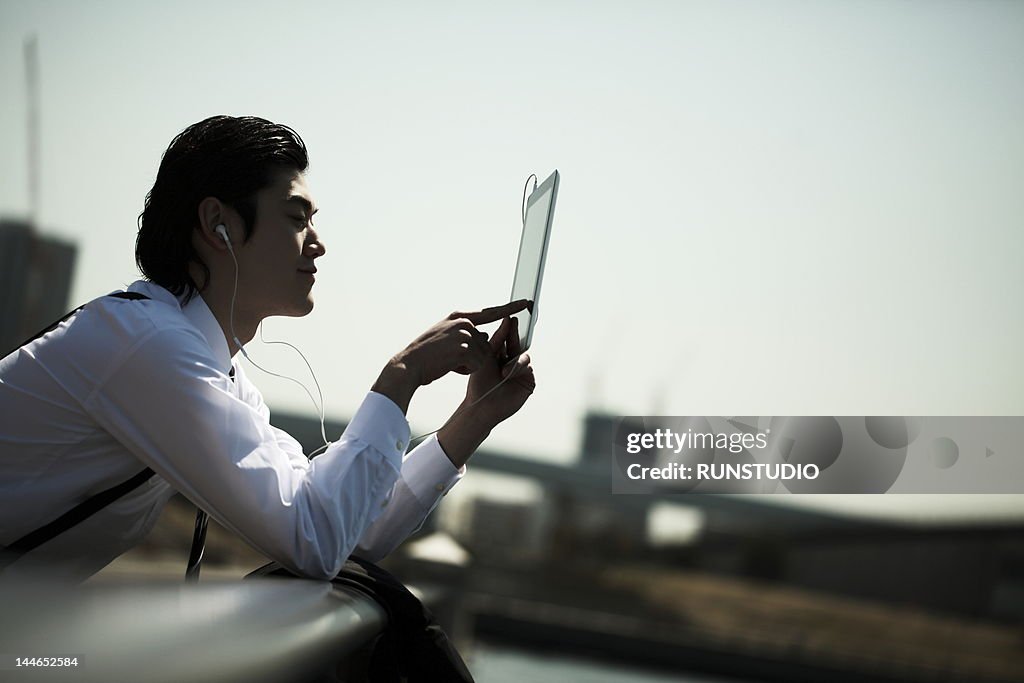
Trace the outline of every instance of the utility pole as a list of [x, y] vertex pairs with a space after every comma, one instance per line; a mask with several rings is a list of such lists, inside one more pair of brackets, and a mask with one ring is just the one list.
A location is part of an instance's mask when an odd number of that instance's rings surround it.
[[40, 115], [38, 58], [36, 34], [31, 34], [24, 43], [27, 95], [27, 132], [28, 154], [29, 225], [34, 229], [38, 227], [40, 204], [40, 133], [39, 119]]

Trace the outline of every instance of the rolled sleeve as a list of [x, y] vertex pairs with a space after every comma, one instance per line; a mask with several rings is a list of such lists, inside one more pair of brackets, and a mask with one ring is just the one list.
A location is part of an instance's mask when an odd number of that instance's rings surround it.
[[410, 429], [405, 416], [394, 402], [382, 394], [371, 391], [367, 395], [351, 420], [346, 430], [347, 435], [371, 446], [381, 453], [395, 456], [399, 459], [406, 451], [410, 435]]
[[411, 453], [402, 464], [402, 477], [421, 504], [429, 510], [436, 506], [440, 497], [444, 495], [464, 476], [466, 469], [464, 465], [457, 469], [442, 449], [435, 434], [414, 450], [415, 458]]
[[443, 497], [465, 474], [466, 466], [456, 469], [433, 435], [405, 456], [401, 468], [400, 478], [395, 484], [390, 496], [383, 502], [381, 513], [364, 533], [357, 547], [358, 554], [371, 561], [378, 561], [394, 550], [410, 535], [418, 530]]

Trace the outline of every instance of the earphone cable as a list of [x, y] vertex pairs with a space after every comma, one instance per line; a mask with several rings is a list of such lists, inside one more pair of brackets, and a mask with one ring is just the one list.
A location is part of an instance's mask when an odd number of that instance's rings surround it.
[[[410, 448], [415, 441], [416, 442], [439, 431], [448, 425], [462, 410], [466, 410], [476, 405], [490, 394], [497, 389], [514, 376], [519, 367], [518, 363], [516, 362], [512, 369], [508, 375], [472, 403], [467, 406], [459, 408], [449, 417], [447, 421], [435, 430], [425, 433], [415, 437], [410, 440]], [[517, 354], [514, 359], [509, 360], [507, 363], [518, 361], [518, 359], [521, 354]]]
[[319, 411], [321, 422], [321, 434], [326, 445], [330, 445], [325, 434], [325, 429], [324, 425], [325, 419], [325, 405], [322, 390], [314, 372], [308, 360], [298, 348], [288, 342], [281, 340], [265, 340], [263, 333], [263, 321], [258, 325], [260, 341], [265, 344], [279, 344], [287, 346], [295, 351], [302, 359], [309, 370], [319, 397]]
[[526, 216], [525, 218], [527, 195], [527, 190], [531, 177], [534, 181], [534, 191], [537, 187], [537, 178], [536, 174], [531, 174], [527, 179], [524, 185], [522, 202], [521, 203], [521, 220], [523, 225], [525, 225]]
[[[324, 443], [322, 447], [309, 456], [311, 458], [321, 450], [331, 445], [326, 436], [325, 421], [322, 392], [310, 365], [302, 353], [298, 352], [309, 368], [321, 398], [320, 405], [306, 386], [297, 380], [265, 369], [251, 358], [238, 338], [233, 325], [235, 301], [238, 287], [238, 263], [230, 242], [226, 240], [227, 246], [235, 267], [233, 292], [230, 306], [229, 325], [232, 337], [242, 355], [254, 366], [266, 374], [288, 380], [298, 385], [306, 392], [320, 417], [321, 435]], [[284, 343], [291, 346], [285, 342], [272, 342], [276, 343]]]

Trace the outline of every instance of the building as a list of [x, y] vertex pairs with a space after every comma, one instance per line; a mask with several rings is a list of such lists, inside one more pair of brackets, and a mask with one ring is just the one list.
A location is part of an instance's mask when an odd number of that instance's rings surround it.
[[69, 309], [68, 303], [77, 247], [72, 243], [38, 234], [28, 222], [9, 219], [0, 219], [0, 356], [6, 355], [24, 341], [64, 315]]

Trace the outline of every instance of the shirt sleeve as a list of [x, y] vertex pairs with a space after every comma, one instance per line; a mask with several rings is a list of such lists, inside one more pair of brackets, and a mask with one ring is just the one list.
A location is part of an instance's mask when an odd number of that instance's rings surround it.
[[356, 549], [357, 554], [370, 561], [377, 562], [391, 552], [410, 535], [417, 531], [442, 498], [465, 474], [466, 466], [456, 469], [437, 441], [436, 434], [426, 440], [405, 456], [401, 469], [401, 475], [390, 494], [382, 503], [382, 512], [363, 534]]
[[186, 329], [159, 329], [140, 339], [86, 400], [85, 408], [101, 426], [178, 491], [260, 551], [300, 575], [329, 580], [337, 574], [368, 526], [380, 515], [384, 504], [399, 478], [403, 454], [409, 437], [409, 426], [402, 411], [386, 397], [370, 392], [340, 439], [312, 462], [299, 457], [302, 448], [270, 425], [266, 415], [233, 394], [230, 378], [219, 370], [200, 334]]

